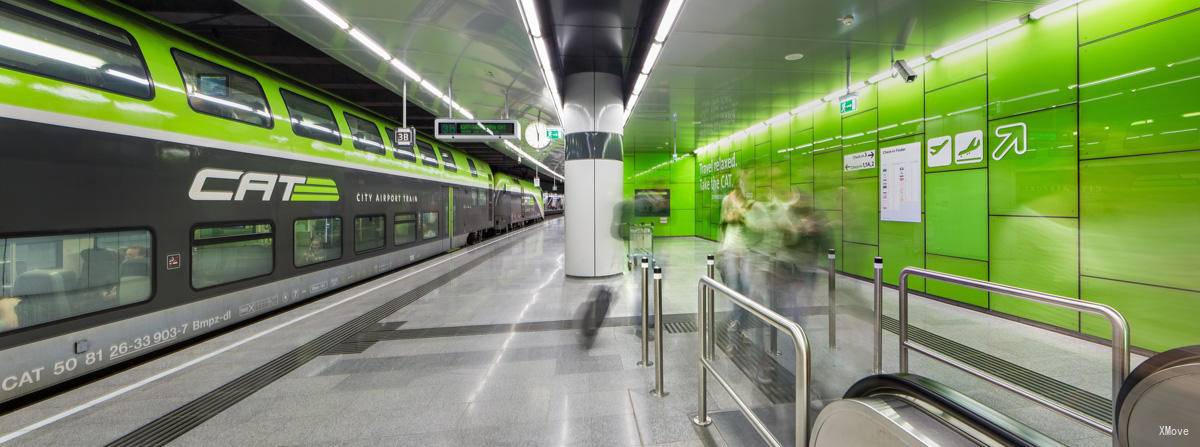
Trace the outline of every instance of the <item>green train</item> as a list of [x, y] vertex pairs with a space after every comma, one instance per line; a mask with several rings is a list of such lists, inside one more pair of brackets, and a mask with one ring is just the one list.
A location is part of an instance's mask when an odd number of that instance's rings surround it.
[[115, 2], [0, 0], [0, 189], [6, 192], [0, 233], [0, 403], [301, 300], [305, 300], [544, 218], [541, 190], [532, 184], [494, 171], [486, 163], [420, 135], [412, 149], [399, 148], [394, 142], [396, 123]]

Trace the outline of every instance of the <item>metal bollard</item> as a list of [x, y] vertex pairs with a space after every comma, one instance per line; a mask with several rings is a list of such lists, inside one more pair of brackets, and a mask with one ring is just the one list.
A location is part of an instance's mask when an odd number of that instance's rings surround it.
[[[703, 312], [703, 315], [709, 315], [714, 313], [715, 299], [713, 290], [708, 290], [705, 297], [702, 308], [698, 309], [698, 312]], [[714, 354], [715, 337], [711, 333], [707, 333], [708, 336], [703, 339], [706, 350], [706, 355], [710, 357]], [[707, 267], [707, 276], [715, 280], [715, 255], [709, 254], [706, 261]], [[704, 320], [698, 320], [699, 325]]]
[[828, 249], [827, 256], [829, 261], [828, 276], [828, 310], [829, 314], [828, 341], [829, 346], [832, 350], [836, 348], [836, 324], [837, 326], [836, 313], [837, 308], [836, 301], [836, 253], [834, 249]]
[[882, 374], [882, 334], [883, 330], [882, 326], [883, 316], [883, 289], [882, 282], [883, 258], [878, 256], [874, 258], [874, 299], [875, 315], [874, 328], [875, 332], [874, 339], [874, 361], [873, 370], [875, 374]]
[[[700, 375], [698, 385], [698, 414], [691, 419], [696, 426], [707, 426], [712, 424], [712, 419], [708, 416], [707, 393], [707, 370], [704, 363], [706, 359], [711, 359], [713, 354], [711, 342], [716, 338], [710, 331], [710, 320], [715, 317], [713, 313], [714, 309], [714, 291], [701, 283], [698, 299], [697, 328], [699, 332], [701, 342], [707, 344], [706, 349], [698, 350]], [[714, 255], [708, 255], [707, 259], [708, 271], [708, 277], [714, 278], [715, 262]]]
[[642, 300], [641, 345], [641, 361], [637, 364], [646, 367], [653, 365], [649, 360], [649, 320], [650, 316], [649, 309], [649, 285], [650, 281], [649, 266], [649, 258], [644, 256], [641, 259], [640, 265], [642, 272]]
[[654, 266], [655, 300], [655, 304], [654, 308], [655, 314], [655, 369], [656, 386], [651, 392], [658, 397], [663, 397], [668, 394], [665, 390], [663, 379], [663, 325], [662, 318], [663, 314], [662, 299], [663, 297], [662, 284], [663, 275], [661, 266]]

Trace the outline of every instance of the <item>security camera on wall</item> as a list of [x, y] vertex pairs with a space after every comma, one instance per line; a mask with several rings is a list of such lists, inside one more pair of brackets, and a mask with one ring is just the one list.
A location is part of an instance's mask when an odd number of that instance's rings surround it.
[[898, 75], [907, 83], [913, 82], [918, 76], [916, 72], [909, 65], [905, 60], [901, 59], [895, 61], [894, 68]]

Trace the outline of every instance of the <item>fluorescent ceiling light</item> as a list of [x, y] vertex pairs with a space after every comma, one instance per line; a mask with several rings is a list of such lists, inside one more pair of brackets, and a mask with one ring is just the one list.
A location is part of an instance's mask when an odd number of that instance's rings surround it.
[[792, 118], [792, 114], [790, 112], [786, 112], [775, 116], [767, 120], [765, 123], [772, 126], [784, 123]]
[[445, 100], [445, 95], [427, 79], [421, 81], [420, 86], [426, 90], [434, 96]]
[[1083, 0], [1060, 0], [1033, 10], [1029, 15], [1032, 20], [1037, 20], [1049, 15], [1067, 8], [1081, 2]]
[[350, 28], [350, 24], [344, 19], [328, 7], [318, 0], [303, 0], [307, 5], [328, 20], [343, 30], [346, 30]]
[[351, 37], [352, 37], [375, 54], [386, 61], [390, 61], [392, 58], [390, 54], [383, 47], [357, 28], [353, 28], [348, 31]]
[[531, 35], [536, 38], [542, 37], [542, 31], [539, 17], [535, 2], [532, 0], [520, 0], [519, 5], [522, 12], [523, 12], [525, 21]]
[[660, 21], [655, 36], [655, 41], [660, 42], [664, 42], [671, 28], [682, 8], [683, 0], [670, 0], [670, 1]]
[[893, 77], [895, 73], [895, 69], [889, 69], [886, 71], [878, 74], [868, 79], [867, 83], [875, 84], [887, 79]]
[[655, 42], [651, 46], [644, 61], [641, 72], [643, 74], [649, 74], [656, 61], [661, 53], [663, 47], [662, 43]]
[[544, 69], [548, 70], [552, 68], [549, 51], [545, 39], [540, 37], [534, 39], [536, 55], [540, 64]]
[[849, 87], [848, 92], [852, 92], [851, 93], [859, 91], [871, 85], [866, 81], [861, 81], [855, 84], [854, 84]]
[[937, 50], [932, 53], [931, 57], [935, 59], [939, 59], [945, 56], [984, 41], [990, 38], [1019, 27], [1023, 22], [1021, 18], [1017, 18], [1005, 22], [992, 28], [968, 37], [960, 41]]
[[422, 81], [422, 77], [416, 72], [399, 59], [392, 59], [391, 62], [392, 65], [413, 81], [418, 83]]
[[768, 127], [766, 123], [758, 123], [748, 128], [749, 132], [753, 133], [757, 133], [763, 131], [765, 131]]
[[841, 96], [846, 93], [844, 90], [838, 90], [827, 95], [822, 98], [822, 101], [827, 102], [832, 102], [836, 100]]
[[632, 94], [634, 95], [631, 95], [626, 104], [625, 108], [628, 109], [633, 109], [641, 95], [637, 94]]
[[641, 92], [645, 85], [649, 75], [644, 74], [640, 74], [635, 83], [633, 89], [633, 94], [637, 95]]
[[821, 100], [815, 100], [802, 105], [795, 108], [790, 111], [793, 115], [798, 115], [809, 111], [819, 106], [823, 103]]
[[11, 48], [15, 50], [94, 70], [105, 65], [105, 61], [97, 57], [46, 42], [20, 34], [0, 29], [0, 46]]
[[909, 66], [912, 68], [916, 68], [924, 65], [928, 62], [928, 58], [924, 57], [920, 57], [909, 61]]

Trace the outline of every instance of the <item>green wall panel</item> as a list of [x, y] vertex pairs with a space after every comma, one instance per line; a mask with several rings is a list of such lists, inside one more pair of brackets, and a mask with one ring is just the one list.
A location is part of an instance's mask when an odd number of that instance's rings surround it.
[[1083, 2], [1079, 5], [1080, 41], [1087, 42], [1105, 37], [1139, 26], [1192, 10], [1200, 7], [1200, 1], [1194, 0], [1092, 0]]
[[927, 239], [926, 252], [980, 260], [987, 260], [987, 217], [986, 170], [977, 169], [925, 174], [925, 197], [927, 226]]
[[789, 179], [791, 183], [805, 183], [814, 181], [814, 164], [813, 155], [810, 150], [805, 150], [801, 151], [794, 151], [789, 161], [790, 165], [790, 175]]
[[[985, 134], [987, 125], [985, 105], [986, 99], [986, 78], [981, 76], [926, 94], [925, 98], [926, 106], [926, 138], [931, 142], [929, 150], [933, 150], [934, 146], [933, 141], [940, 138], [952, 138], [946, 150], [952, 150], [947, 156], [947, 164], [939, 167], [934, 161], [937, 157], [927, 153], [926, 172], [985, 167], [988, 159]], [[980, 156], [968, 158], [957, 154], [971, 148]]]
[[[981, 43], [948, 55], [941, 59], [932, 61], [925, 65], [925, 91], [933, 91], [984, 74], [987, 67], [987, 48], [986, 44]], [[966, 33], [961, 37], [967, 37]]]
[[[1200, 317], [1200, 293], [1096, 278], [1082, 277], [1082, 296], [1085, 300], [1110, 305], [1125, 317], [1130, 328], [1131, 344], [1137, 347], [1161, 352], [1172, 348], [1200, 344], [1200, 331], [1195, 330]], [[1083, 332], [1111, 340], [1111, 328], [1106, 320], [1100, 317], [1084, 314], [1082, 320]]]
[[[1078, 220], [1070, 218], [1012, 217], [992, 217], [990, 227], [991, 241], [990, 278], [994, 282], [1074, 298], [1078, 297], [1078, 256], [1076, 248], [1078, 243]], [[1026, 301], [998, 294], [991, 294], [991, 304], [993, 310], [1073, 330], [1078, 330], [1078, 312]]]
[[924, 79], [923, 74], [924, 66], [915, 69], [918, 73], [918, 78], [913, 82], [907, 83], [898, 78], [887, 79], [879, 84], [879, 90], [880, 102], [877, 109], [879, 129], [877, 133], [880, 140], [902, 136], [922, 133], [924, 129]]
[[813, 112], [813, 127], [814, 149], [819, 151], [827, 149], [840, 147], [841, 131], [841, 127], [842, 121], [835, 104], [830, 103], [819, 107]]
[[856, 179], [846, 179], [845, 186], [843, 217], [845, 221], [843, 226], [844, 232], [843, 237], [845, 241], [874, 245], [878, 245], [879, 201], [879, 182], [877, 177]]
[[[960, 276], [983, 280], [988, 280], [988, 266], [987, 262], [927, 254], [926, 263], [928, 269]], [[926, 284], [926, 292], [933, 295], [984, 308], [988, 308], [988, 293], [935, 280], [928, 280]], [[888, 262], [885, 258], [885, 267]]]
[[868, 278], [873, 277], [873, 258], [878, 254], [878, 248], [873, 245], [860, 244], [847, 241], [843, 241], [843, 256], [838, 260], [844, 262], [842, 270], [848, 273]]
[[780, 197], [784, 197], [789, 190], [790, 180], [790, 175], [789, 164], [786, 160], [782, 162], [777, 162], [772, 164], [770, 170], [770, 180], [771, 190]]
[[991, 119], [1076, 102], [1078, 89], [1072, 88], [1076, 83], [1076, 61], [1077, 57], [1076, 20], [1073, 7], [996, 37], [988, 41], [988, 114]]
[[841, 199], [842, 173], [843, 162], [841, 150], [828, 151], [830, 152], [819, 153], [814, 156], [815, 174], [815, 204], [817, 209], [832, 210], [838, 210], [842, 208]]
[[840, 271], [844, 264], [844, 257], [842, 254], [842, 241], [841, 234], [842, 230], [841, 211], [817, 211], [828, 225], [829, 230], [825, 244], [819, 251], [823, 253], [830, 249], [835, 249], [838, 254], [837, 265]]
[[[1075, 140], [1076, 107], [1069, 106], [989, 122], [989, 156], [992, 160], [989, 165], [989, 206], [991, 214], [1030, 216], [1074, 217], [1078, 215], [1078, 164]], [[1022, 155], [1016, 152], [1022, 147], [1027, 149]]]
[[1196, 235], [1200, 226], [1200, 151], [1085, 161], [1081, 163], [1081, 250], [1083, 275], [1195, 290], [1200, 290], [1200, 275], [1196, 272], [1200, 263], [1200, 238]]
[[1080, 48], [1080, 123], [1081, 159], [1200, 149], [1200, 62], [1200, 45], [1194, 44], [1200, 36], [1200, 13], [1192, 13], [1182, 17], [1158, 23], [1084, 46]]
[[[844, 134], [842, 138], [842, 154], [851, 154], [877, 150], [877, 139], [875, 134], [877, 127], [877, 114], [874, 108], [843, 119], [843, 130]], [[878, 175], [877, 168], [843, 172], [844, 178], [855, 178]], [[878, 162], [878, 153], [876, 153], [876, 162]]]
[[[923, 223], [917, 223], [882, 221], [879, 225], [879, 251], [884, 260], [884, 281], [889, 284], [898, 285], [899, 272], [905, 267], [912, 267], [925, 268], [925, 259], [924, 246], [925, 228]], [[908, 287], [912, 290], [924, 291], [924, 279], [915, 277], [910, 279]]]

